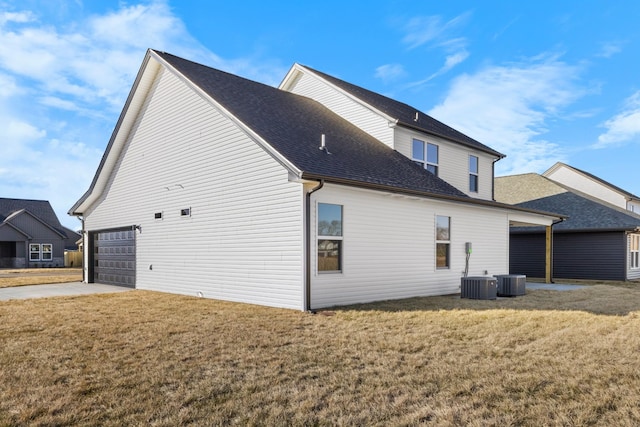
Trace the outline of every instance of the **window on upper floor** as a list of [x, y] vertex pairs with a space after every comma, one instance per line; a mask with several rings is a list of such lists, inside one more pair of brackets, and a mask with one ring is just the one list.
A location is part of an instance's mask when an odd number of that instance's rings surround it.
[[479, 179], [478, 172], [478, 162], [479, 160], [477, 156], [469, 155], [469, 192], [478, 192], [478, 187], [479, 187], [478, 183]]
[[438, 177], [438, 164], [439, 150], [437, 145], [429, 143], [417, 139], [413, 139], [412, 158], [415, 162], [423, 167]]

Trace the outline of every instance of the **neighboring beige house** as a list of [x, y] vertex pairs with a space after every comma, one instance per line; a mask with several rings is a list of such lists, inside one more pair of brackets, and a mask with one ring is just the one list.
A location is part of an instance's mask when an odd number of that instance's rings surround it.
[[[303, 310], [369, 301], [459, 292], [461, 274], [488, 275], [507, 273], [509, 263], [509, 225], [534, 224], [549, 228], [559, 216], [493, 202], [493, 164], [503, 155], [407, 105], [296, 63], [277, 89], [161, 52], [149, 49], [89, 190], [68, 212], [83, 217], [85, 242], [85, 276], [87, 281], [120, 284], [138, 288]], [[470, 241], [473, 255], [467, 259], [465, 248]]]
[[626, 191], [592, 174], [563, 163], [558, 162], [541, 175], [546, 177], [562, 185], [583, 193], [618, 207], [640, 214], [640, 197]]

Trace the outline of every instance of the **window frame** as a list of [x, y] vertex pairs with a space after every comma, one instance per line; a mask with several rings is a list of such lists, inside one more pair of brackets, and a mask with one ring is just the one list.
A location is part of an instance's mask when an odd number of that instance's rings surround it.
[[[469, 155], [469, 192], [479, 193], [479, 156]], [[472, 169], [472, 159], [475, 159], [475, 173]], [[473, 187], [475, 183], [475, 188]]]
[[[317, 202], [316, 205], [316, 272], [319, 274], [329, 274], [342, 273], [344, 269], [344, 205], [335, 203]], [[321, 205], [340, 206], [340, 223], [339, 234], [320, 234], [320, 215]], [[320, 256], [321, 250], [320, 245], [326, 242], [334, 242], [337, 246], [337, 265], [338, 269], [321, 269]]]
[[[42, 243], [44, 244], [40, 244], [40, 260], [43, 261], [53, 261], [53, 244], [49, 243]], [[48, 247], [48, 250], [45, 250], [45, 247]], [[46, 258], [45, 255], [49, 255]]]
[[[412, 140], [412, 160], [434, 175], [438, 177], [439, 169], [439, 146], [433, 143], [414, 138]], [[415, 155], [416, 142], [421, 145], [421, 158], [417, 158]], [[435, 161], [429, 158], [429, 147], [433, 147], [435, 150]]]
[[629, 250], [629, 254], [630, 258], [629, 265], [629, 269], [635, 270], [640, 269], [640, 235], [634, 234], [630, 234]]
[[[40, 261], [41, 259], [41, 247], [39, 243], [29, 243], [29, 261]], [[34, 253], [37, 257], [38, 258], [33, 258]], [[38, 248], [35, 251], [34, 248]]]
[[[435, 215], [435, 225], [434, 229], [435, 235], [435, 264], [436, 270], [451, 270], [451, 217], [443, 215]], [[439, 218], [447, 218], [447, 239], [440, 238], [439, 227]], [[445, 262], [446, 265], [442, 266], [439, 266], [438, 258], [439, 252], [439, 247], [446, 247]]]

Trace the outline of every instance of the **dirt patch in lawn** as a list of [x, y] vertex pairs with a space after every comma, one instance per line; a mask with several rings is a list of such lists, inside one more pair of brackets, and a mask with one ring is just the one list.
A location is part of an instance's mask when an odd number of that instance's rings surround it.
[[526, 296], [492, 301], [463, 300], [458, 297], [421, 298], [332, 309], [325, 316], [257, 306], [142, 291], [92, 296], [1, 302], [0, 311], [0, 425], [421, 425], [640, 425], [640, 291], [610, 286], [595, 286], [570, 292], [529, 291]]
[[59, 283], [76, 282], [82, 280], [82, 268], [35, 268], [33, 269], [0, 269], [0, 288], [9, 287], [31, 285]]

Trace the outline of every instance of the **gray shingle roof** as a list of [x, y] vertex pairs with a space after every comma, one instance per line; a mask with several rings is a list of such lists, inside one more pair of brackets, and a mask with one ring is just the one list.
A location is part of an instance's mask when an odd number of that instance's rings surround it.
[[4, 222], [10, 215], [15, 213], [24, 209], [53, 228], [60, 233], [66, 236], [67, 234], [58, 219], [53, 209], [48, 201], [5, 198], [0, 198], [0, 223]]
[[[504, 202], [515, 200], [519, 201], [515, 206], [524, 208], [558, 213], [569, 217], [564, 221], [554, 226], [554, 230], [558, 232], [594, 231], [611, 231], [634, 230], [640, 227], [640, 216], [615, 206], [597, 201], [575, 191], [559, 185], [547, 178], [536, 174], [526, 174], [496, 178], [496, 200]], [[521, 232], [532, 231], [539, 231], [539, 227], [519, 227], [511, 230]]]
[[[303, 172], [303, 177], [334, 179], [385, 186], [400, 189], [464, 198], [469, 198], [464, 193], [415, 164], [409, 159], [387, 146], [314, 100], [221, 71], [168, 54], [155, 51], [158, 55], [265, 140], [278, 152]], [[326, 134], [326, 145], [331, 155], [319, 149], [322, 134]]]
[[[504, 155], [468, 136], [435, 119], [427, 114], [409, 105], [390, 98], [339, 79], [310, 67], [302, 65], [305, 68], [322, 77], [343, 90], [380, 111], [397, 120], [398, 124], [448, 139], [479, 150], [489, 153], [498, 157], [506, 157]], [[416, 121], [416, 112], [419, 120]]]

